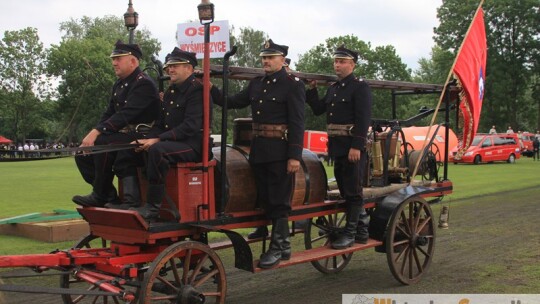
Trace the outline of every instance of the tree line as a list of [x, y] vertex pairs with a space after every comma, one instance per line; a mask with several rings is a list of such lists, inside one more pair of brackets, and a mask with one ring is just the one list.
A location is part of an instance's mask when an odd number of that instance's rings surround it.
[[[30, 28], [5, 32], [0, 44], [0, 134], [20, 142], [30, 138], [42, 138], [48, 141], [78, 142], [94, 125], [106, 107], [115, 76], [108, 57], [116, 39], [129, 40], [121, 17], [107, 16], [95, 18], [71, 19], [60, 24], [62, 40], [46, 49], [39, 40], [38, 29]], [[540, 41], [540, 25], [539, 2], [535, 0], [496, 0], [484, 4], [488, 51], [485, 94], [479, 132], [486, 132], [494, 124], [502, 131], [509, 125], [516, 130], [540, 130]], [[342, 43], [361, 54], [354, 75], [368, 79], [403, 81], [443, 84], [478, 3], [470, 0], [447, 0], [436, 10], [440, 24], [434, 28], [434, 44], [429, 58], [420, 58], [418, 69], [414, 71], [406, 66], [392, 45], [374, 46], [354, 35], [340, 36], [329, 38], [299, 56], [294, 69], [303, 72], [333, 74], [331, 52]], [[231, 58], [231, 66], [260, 67], [259, 49], [269, 35], [255, 28], [231, 29], [231, 45], [238, 45], [238, 55]], [[157, 78], [151, 59], [152, 54], [157, 54], [162, 46], [147, 29], [136, 30], [135, 39], [145, 53], [141, 61], [141, 68], [149, 67], [146, 72]], [[404, 119], [416, 115], [422, 106], [434, 107], [439, 96], [408, 96], [398, 98], [397, 119]], [[373, 118], [391, 118], [391, 92], [374, 90]], [[310, 109], [306, 107], [306, 129], [325, 130], [325, 117], [314, 117]], [[213, 132], [220, 133], [220, 107], [214, 107]], [[236, 117], [249, 117], [249, 109], [230, 111], [230, 123]], [[231, 93], [239, 91], [247, 82], [232, 80], [230, 86]], [[221, 64], [221, 59], [212, 59], [212, 63]], [[215, 78], [214, 83], [221, 87], [221, 81]]]

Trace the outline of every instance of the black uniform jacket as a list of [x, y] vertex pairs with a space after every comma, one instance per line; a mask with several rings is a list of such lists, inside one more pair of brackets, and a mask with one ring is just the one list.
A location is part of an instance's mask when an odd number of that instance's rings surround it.
[[[303, 147], [304, 123], [305, 91], [304, 84], [297, 78], [288, 74], [284, 68], [274, 74], [257, 77], [251, 80], [247, 88], [235, 95], [230, 97], [228, 101], [228, 108], [242, 108], [251, 105], [253, 123], [263, 124], [287, 124], [287, 139], [276, 138], [254, 137], [252, 141], [249, 162], [255, 164], [292, 159], [301, 160]], [[217, 104], [222, 105], [222, 99], [214, 98]]]
[[353, 148], [365, 151], [367, 133], [371, 120], [372, 97], [369, 85], [364, 81], [357, 78], [351, 74], [342, 80], [330, 85], [324, 98], [319, 100], [318, 96], [317, 89], [313, 89], [307, 90], [306, 95], [307, 102], [311, 107], [315, 115], [320, 115], [326, 112], [328, 124], [354, 124], [353, 136], [335, 136], [329, 137], [328, 148], [330, 156], [337, 157], [348, 155], [349, 149]]
[[[164, 94], [160, 116], [157, 124], [150, 133], [151, 137], [155, 136], [160, 138], [161, 141], [181, 141], [186, 143], [194, 149], [199, 155], [202, 151], [203, 105], [203, 85], [192, 75], [179, 85], [173, 84], [168, 88]], [[210, 114], [212, 111], [212, 103], [210, 103]]]
[[103, 113], [99, 123], [97, 124], [96, 129], [105, 134], [115, 133], [129, 124], [135, 125], [141, 123], [151, 123], [157, 120], [159, 113], [160, 101], [157, 89], [154, 82], [144, 73], [137, 67], [134, 72], [124, 79], [117, 80], [113, 87], [111, 96], [107, 110]]

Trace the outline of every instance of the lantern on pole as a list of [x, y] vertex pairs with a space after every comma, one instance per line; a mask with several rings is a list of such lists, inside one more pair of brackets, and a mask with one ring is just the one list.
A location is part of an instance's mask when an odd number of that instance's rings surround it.
[[131, 0], [129, 0], [128, 7], [127, 11], [124, 14], [124, 21], [125, 25], [129, 32], [129, 44], [133, 44], [134, 36], [134, 31], [135, 29], [138, 25], [138, 14], [134, 9]]
[[210, 114], [210, 50], [209, 46], [210, 38], [210, 25], [214, 20], [214, 5], [208, 0], [202, 0], [198, 7], [199, 19], [202, 25], [204, 25], [204, 47], [203, 70], [203, 124], [203, 134], [202, 161], [204, 170], [203, 173], [203, 204], [208, 204], [209, 190], [208, 166], [209, 142], [210, 130], [209, 132], [210, 124], [209, 120]]

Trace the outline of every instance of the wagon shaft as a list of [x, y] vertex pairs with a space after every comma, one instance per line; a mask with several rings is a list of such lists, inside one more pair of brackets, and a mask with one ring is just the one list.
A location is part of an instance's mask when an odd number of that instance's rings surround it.
[[17, 267], [41, 267], [39, 266], [51, 267], [66, 266], [70, 264], [70, 261], [66, 254], [62, 252], [58, 252], [60, 253], [48, 254], [19, 255], [9, 256], [0, 256], [0, 268]]
[[[18, 255], [8, 256], [0, 256], [0, 268], [23, 267], [36, 267], [40, 272], [52, 268], [58, 268], [69, 269], [91, 264], [96, 266], [95, 268], [112, 274], [133, 277], [137, 275], [137, 268], [124, 267], [130, 263], [145, 262], [150, 260], [158, 254], [156, 253], [145, 253], [137, 252], [133, 254], [121, 256], [113, 253], [115, 251], [108, 248], [100, 249], [74, 249], [46, 254]], [[122, 252], [122, 250], [112, 246], [117, 252]]]

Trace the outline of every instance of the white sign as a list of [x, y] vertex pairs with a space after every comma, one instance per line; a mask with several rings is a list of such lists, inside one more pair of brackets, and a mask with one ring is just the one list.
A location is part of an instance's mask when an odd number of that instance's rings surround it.
[[[178, 47], [183, 50], [196, 53], [198, 59], [203, 59], [204, 55], [204, 25], [200, 24], [200, 22], [188, 23], [178, 24], [177, 31], [177, 37]], [[216, 21], [210, 24], [209, 30], [210, 36], [209, 49], [210, 47], [210, 58], [222, 58], [230, 48], [229, 31], [229, 25], [227, 20], [222, 21]]]

